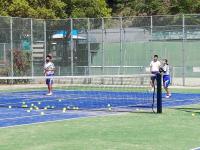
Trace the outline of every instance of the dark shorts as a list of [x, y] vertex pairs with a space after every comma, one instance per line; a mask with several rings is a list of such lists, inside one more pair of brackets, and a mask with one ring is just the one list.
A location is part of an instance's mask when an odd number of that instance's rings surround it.
[[151, 80], [154, 82], [156, 79], [156, 75], [160, 72], [152, 72], [150, 73], [154, 75], [155, 76], [151, 76]]
[[[47, 85], [52, 85], [53, 83], [53, 78], [52, 80], [53, 75], [47, 75], [46, 82]], [[48, 76], [50, 77], [52, 78], [48, 78]]]

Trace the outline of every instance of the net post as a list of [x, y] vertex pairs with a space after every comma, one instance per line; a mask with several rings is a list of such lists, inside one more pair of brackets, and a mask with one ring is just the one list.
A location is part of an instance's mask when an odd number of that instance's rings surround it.
[[162, 76], [159, 72], [156, 76], [157, 84], [157, 113], [162, 113]]

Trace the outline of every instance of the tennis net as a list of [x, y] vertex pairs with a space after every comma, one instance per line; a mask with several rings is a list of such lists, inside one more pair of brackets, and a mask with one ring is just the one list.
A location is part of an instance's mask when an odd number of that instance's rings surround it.
[[[0, 77], [0, 107], [16, 108], [33, 109], [43, 109], [52, 110], [56, 109], [83, 110], [107, 110], [111, 111], [126, 110], [134, 110], [144, 108], [144, 109], [156, 111], [158, 108], [157, 104], [158, 96], [161, 92], [158, 87], [152, 90], [150, 84], [150, 80], [153, 75], [145, 74], [141, 74], [137, 75], [105, 75], [83, 76], [63, 76], [45, 77], [41, 76], [29, 77]], [[47, 91], [47, 87], [44, 80], [49, 79], [53, 79], [53, 93], [50, 97], [46, 95]]]

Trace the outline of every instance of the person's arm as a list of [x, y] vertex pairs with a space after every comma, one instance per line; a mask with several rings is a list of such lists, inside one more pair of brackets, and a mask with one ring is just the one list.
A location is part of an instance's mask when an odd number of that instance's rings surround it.
[[152, 61], [150, 64], [150, 74], [152, 71]]

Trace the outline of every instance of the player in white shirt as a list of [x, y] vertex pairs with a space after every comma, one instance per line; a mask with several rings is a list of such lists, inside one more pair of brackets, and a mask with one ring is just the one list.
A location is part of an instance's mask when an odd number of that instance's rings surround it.
[[[52, 77], [54, 76], [55, 67], [53, 63], [52, 62], [52, 57], [50, 54], [46, 56], [46, 62], [44, 66], [44, 74], [47, 78], [46, 79], [46, 83], [48, 87], [48, 93], [45, 95], [51, 96], [52, 94], [52, 89], [53, 81]], [[49, 75], [49, 79], [48, 77]]]
[[163, 65], [160, 69], [160, 72], [163, 72], [163, 85], [166, 92], [167, 93], [166, 98], [170, 98], [171, 97], [171, 93], [169, 91], [168, 87], [170, 83], [170, 69], [169, 68], [168, 61], [169, 60], [165, 59], [164, 58]]
[[154, 55], [154, 57], [150, 64], [150, 72], [155, 75], [155, 76], [152, 76], [151, 79], [150, 83], [153, 89], [154, 89], [155, 85], [156, 76], [157, 73], [158, 75], [161, 64], [159, 60], [158, 62], [158, 55]]

